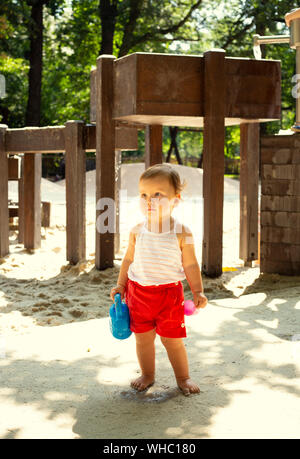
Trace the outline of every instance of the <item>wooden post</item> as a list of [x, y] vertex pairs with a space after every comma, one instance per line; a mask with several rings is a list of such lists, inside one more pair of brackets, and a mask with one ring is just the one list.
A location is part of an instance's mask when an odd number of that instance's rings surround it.
[[86, 212], [86, 184], [85, 180], [86, 164], [86, 156], [83, 147], [83, 139], [84, 121], [69, 121], [65, 123], [65, 166], [66, 188], [66, 216], [67, 238], [66, 242], [67, 250], [67, 260], [72, 264], [78, 263], [81, 259], [85, 259], [86, 253], [86, 232], [85, 228]]
[[115, 244], [115, 253], [118, 253], [120, 249], [120, 200], [121, 178], [121, 171], [122, 151], [120, 150], [116, 150], [115, 153], [115, 192], [116, 214], [116, 221]]
[[2, 124], [0, 127], [0, 256], [3, 257], [9, 253], [9, 222], [8, 199], [8, 160], [5, 145], [5, 136], [7, 125]]
[[240, 252], [239, 256], [244, 262], [244, 266], [252, 266], [252, 261], [258, 259], [258, 193], [259, 171], [259, 123], [243, 123], [240, 127], [240, 158], [241, 162], [240, 169]]
[[115, 199], [115, 123], [112, 118], [113, 114], [113, 85], [114, 69], [113, 65], [116, 57], [108, 55], [102, 55], [97, 58], [96, 87], [96, 193], [96, 230], [95, 253], [95, 263], [96, 269], [102, 270], [114, 266], [115, 209], [114, 207]]
[[41, 226], [44, 227], [50, 227], [50, 223], [51, 207], [51, 202], [44, 201], [42, 202], [42, 206], [41, 213], [42, 211]]
[[155, 164], [162, 163], [162, 125], [147, 125], [145, 131], [145, 167], [146, 169], [151, 166]]
[[219, 277], [222, 273], [222, 250], [223, 216], [224, 176], [224, 148], [225, 126], [224, 118], [225, 116], [225, 50], [215, 50], [204, 53], [204, 114], [203, 173], [204, 218], [204, 227], [202, 261], [202, 270], [207, 276], [214, 277]]
[[19, 206], [18, 213], [18, 242], [20, 243], [24, 243], [24, 154], [21, 158], [20, 175], [19, 181], [18, 184], [18, 208]]
[[26, 153], [24, 156], [24, 247], [30, 249], [40, 248], [41, 244], [41, 167], [42, 155], [39, 153]]

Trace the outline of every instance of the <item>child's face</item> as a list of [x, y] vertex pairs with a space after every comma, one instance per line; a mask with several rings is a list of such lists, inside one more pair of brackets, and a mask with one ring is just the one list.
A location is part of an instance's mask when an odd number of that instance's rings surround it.
[[175, 194], [175, 190], [167, 178], [161, 177], [144, 179], [139, 181], [140, 201], [140, 207], [143, 214], [149, 219], [161, 219], [170, 216], [174, 207], [180, 198], [180, 194]]

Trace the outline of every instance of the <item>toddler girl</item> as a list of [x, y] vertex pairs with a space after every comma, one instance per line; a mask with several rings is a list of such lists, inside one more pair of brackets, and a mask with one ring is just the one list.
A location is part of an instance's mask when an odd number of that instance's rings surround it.
[[155, 338], [157, 333], [166, 349], [178, 386], [185, 395], [201, 392], [198, 385], [190, 379], [187, 355], [182, 338], [186, 337], [184, 317], [184, 294], [181, 280], [186, 278], [192, 291], [194, 303], [197, 308], [204, 308], [208, 302], [203, 293], [201, 273], [195, 254], [193, 236], [189, 228], [170, 215], [181, 198], [180, 194], [185, 185], [181, 183], [178, 173], [169, 164], [157, 164], [148, 168], [139, 178], [140, 208], [146, 220], [131, 228], [128, 247], [122, 262], [116, 288], [112, 288], [110, 295], [113, 301], [116, 293], [120, 293], [129, 307], [130, 327], [135, 334], [137, 355], [142, 375], [130, 383], [137, 391], [143, 391], [154, 383], [155, 371]]

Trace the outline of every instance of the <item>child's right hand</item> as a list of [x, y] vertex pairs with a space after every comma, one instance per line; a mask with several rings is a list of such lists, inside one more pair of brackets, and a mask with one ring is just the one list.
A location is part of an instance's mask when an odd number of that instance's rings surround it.
[[122, 300], [124, 299], [125, 287], [120, 285], [117, 285], [117, 286], [111, 289], [110, 296], [113, 301], [114, 301], [114, 296], [118, 293], [120, 293], [121, 297], [121, 301]]

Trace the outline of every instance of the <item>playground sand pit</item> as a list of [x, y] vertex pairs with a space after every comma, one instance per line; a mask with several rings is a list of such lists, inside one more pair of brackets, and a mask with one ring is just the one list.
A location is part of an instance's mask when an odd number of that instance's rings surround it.
[[[122, 165], [122, 188], [128, 192], [121, 206], [121, 241], [114, 267], [101, 271], [94, 269], [95, 231], [94, 171], [87, 172], [87, 258], [73, 267], [66, 262], [65, 204], [65, 183], [51, 183], [42, 179], [42, 199], [52, 202], [51, 228], [42, 229], [41, 249], [29, 251], [17, 242], [17, 232], [10, 232], [10, 254], [0, 260], [0, 401], [1, 405], [0, 438], [159, 438], [163, 439], [206, 438], [300, 438], [300, 386], [299, 382], [300, 352], [300, 277], [260, 274], [258, 264], [246, 269], [238, 258], [238, 182], [225, 179], [223, 273], [218, 279], [203, 278], [204, 288], [210, 303], [198, 315], [186, 318], [187, 334], [186, 343], [192, 377], [200, 384], [200, 395], [184, 397], [176, 387], [174, 377], [164, 349], [157, 338], [157, 382], [145, 393], [136, 393], [128, 384], [138, 373], [134, 336], [122, 342], [113, 339], [109, 331], [108, 310], [111, 304], [110, 291], [115, 284], [128, 239], [128, 229], [141, 219], [135, 195], [138, 177], [144, 166], [140, 164]], [[192, 228], [195, 236], [197, 257], [201, 262], [202, 171], [174, 165], [189, 183], [177, 216]], [[193, 299], [186, 279], [183, 283], [186, 299]], [[12, 198], [16, 190], [10, 188]]]

